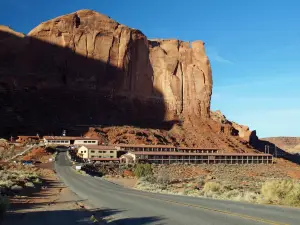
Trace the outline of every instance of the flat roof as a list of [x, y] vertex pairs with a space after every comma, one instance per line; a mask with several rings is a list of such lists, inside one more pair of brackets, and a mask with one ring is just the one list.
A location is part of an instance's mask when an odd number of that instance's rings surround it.
[[94, 161], [118, 161], [121, 159], [117, 158], [89, 158], [89, 160]]
[[138, 147], [159, 148], [176, 148], [175, 146], [171, 145], [151, 145], [141, 144], [137, 145], [133, 144], [118, 144], [115, 146], [124, 147], [131, 147], [135, 148]]
[[39, 138], [39, 136], [24, 136], [20, 135], [22, 136], [16, 136], [19, 138]]
[[189, 156], [187, 155], [196, 156], [272, 156], [271, 154], [257, 153], [191, 153], [173, 152], [160, 152], [142, 151], [138, 151], [136, 152], [130, 152], [131, 154], [142, 155], [184, 155]]
[[94, 138], [84, 137], [68, 136], [45, 136], [42, 138], [50, 140], [98, 140], [100, 139]]

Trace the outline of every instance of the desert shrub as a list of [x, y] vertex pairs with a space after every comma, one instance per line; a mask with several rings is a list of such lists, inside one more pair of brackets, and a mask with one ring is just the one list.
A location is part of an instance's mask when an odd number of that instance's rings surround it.
[[213, 182], [209, 182], [205, 183], [205, 184], [203, 188], [204, 193], [215, 192], [220, 192], [220, 191], [222, 187], [219, 183]]
[[285, 198], [283, 203], [287, 205], [296, 206], [300, 206], [300, 183], [296, 183], [295, 182], [294, 187], [286, 196], [286, 198]]
[[0, 187], [4, 187], [9, 188], [14, 185], [14, 184], [15, 183], [10, 180], [0, 180]]
[[235, 189], [236, 190], [231, 190], [224, 192], [223, 197], [225, 199], [229, 199], [229, 200], [237, 198], [241, 195], [241, 192], [239, 190]]
[[249, 192], [245, 192], [243, 196], [243, 199], [242, 200], [249, 202], [250, 202], [254, 203], [258, 201], [259, 197], [259, 194], [257, 193], [252, 192], [248, 191]]
[[0, 222], [1, 220], [1, 219], [6, 211], [8, 210], [9, 206], [9, 202], [7, 197], [1, 196], [0, 197]]
[[35, 185], [31, 182], [26, 182], [25, 185], [25, 187], [35, 187]]
[[165, 185], [169, 184], [171, 180], [170, 181], [170, 177], [168, 173], [166, 172], [168, 171], [162, 170], [161, 169], [157, 176], [156, 181], [158, 184], [162, 184]]
[[300, 204], [300, 184], [295, 182], [291, 180], [275, 180], [273, 181], [267, 181], [263, 184], [261, 188], [262, 200], [267, 203], [284, 204], [295, 206], [299, 206]]
[[134, 170], [134, 172], [135, 176], [139, 178], [141, 177], [145, 177], [153, 174], [152, 168], [150, 164], [137, 164]]
[[151, 174], [152, 175], [143, 176], [145, 177], [140, 177], [139, 181], [144, 182], [152, 183], [156, 183], [156, 178]]
[[40, 178], [36, 178], [31, 181], [35, 184], [41, 184], [42, 182]]

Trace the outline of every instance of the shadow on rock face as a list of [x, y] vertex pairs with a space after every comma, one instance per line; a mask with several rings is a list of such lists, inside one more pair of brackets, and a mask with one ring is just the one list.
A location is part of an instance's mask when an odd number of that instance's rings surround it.
[[[21, 37], [10, 32], [0, 31], [0, 111], [1, 121], [0, 136], [5, 136], [22, 134], [34, 134], [38, 131], [42, 134], [60, 133], [63, 128], [72, 130], [75, 126], [74, 134], [81, 129], [86, 130], [88, 126], [103, 125], [133, 125], [142, 127], [170, 129], [176, 121], [165, 122], [166, 109], [162, 94], [153, 87], [153, 72], [149, 58], [145, 58], [143, 64], [147, 66], [145, 74], [139, 73], [140, 77], [134, 76], [133, 71], [142, 71], [138, 62], [129, 61], [124, 69], [119, 69], [109, 61], [98, 60], [77, 54], [69, 48], [60, 47], [31, 37]], [[148, 51], [145, 43], [140, 40], [135, 45], [136, 50], [129, 50], [128, 57], [139, 58], [139, 51]]]

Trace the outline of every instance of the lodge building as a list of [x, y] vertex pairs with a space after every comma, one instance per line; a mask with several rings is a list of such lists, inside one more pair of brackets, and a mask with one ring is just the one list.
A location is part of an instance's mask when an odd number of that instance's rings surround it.
[[159, 164], [185, 163], [192, 164], [244, 164], [269, 164], [273, 163], [273, 159], [272, 155], [268, 154], [250, 153], [194, 153], [172, 152], [138, 152], [129, 152], [119, 158], [122, 163], [141, 163], [145, 162]]
[[72, 145], [76, 145], [80, 146], [85, 145], [97, 145], [99, 144], [99, 140], [95, 138], [81, 137], [62, 136], [44, 136], [43, 138], [45, 146], [46, 145], [65, 145], [67, 146]]

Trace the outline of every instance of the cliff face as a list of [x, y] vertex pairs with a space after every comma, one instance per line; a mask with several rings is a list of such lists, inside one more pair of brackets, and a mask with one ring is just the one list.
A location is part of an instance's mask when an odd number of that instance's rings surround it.
[[[60, 46], [70, 48], [76, 53], [85, 57], [104, 62], [103, 68], [96, 68], [92, 71], [87, 70], [80, 65], [75, 69], [80, 71], [80, 77], [93, 81], [90, 85], [94, 85], [94, 80], [99, 80], [94, 89], [103, 90], [110, 90], [115, 89], [116, 93], [130, 98], [147, 99], [165, 101], [167, 108], [166, 115], [170, 115], [184, 113], [192, 113], [205, 117], [209, 117], [210, 99], [212, 88], [212, 76], [209, 61], [205, 54], [203, 41], [195, 41], [192, 44], [176, 40], [147, 40], [147, 37], [139, 31], [125, 26], [118, 23], [108, 17], [92, 11], [83, 10], [75, 13], [57, 18], [41, 24], [30, 32], [29, 36]], [[82, 86], [82, 83], [77, 84], [72, 81], [71, 86], [78, 85]]]
[[90, 10], [82, 10], [77, 12], [50, 20], [41, 24], [32, 30], [27, 36], [13, 31], [6, 27], [0, 27], [0, 90], [2, 107], [0, 113], [5, 122], [5, 131], [14, 130], [16, 126], [35, 129], [42, 125], [48, 127], [57, 124], [88, 124], [114, 123], [118, 120], [125, 124], [138, 121], [160, 122], [168, 120], [174, 120], [188, 116], [194, 116], [201, 119], [210, 117], [210, 102], [212, 90], [212, 76], [210, 64], [204, 49], [204, 44], [201, 40], [190, 43], [177, 40], [149, 40], [142, 32], [120, 24], [106, 16]]

